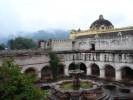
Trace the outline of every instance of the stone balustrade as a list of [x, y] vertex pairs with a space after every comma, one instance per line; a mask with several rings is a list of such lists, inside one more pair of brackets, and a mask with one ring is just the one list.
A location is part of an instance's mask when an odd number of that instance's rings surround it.
[[75, 53], [71, 54], [67, 53], [69, 54], [64, 54], [64, 57], [65, 61], [79, 60], [88, 61], [95, 61], [106, 62], [110, 62], [125, 63], [133, 63], [133, 54], [129, 53], [131, 54], [127, 53], [112, 53], [114, 52], [110, 53], [106, 53], [102, 52], [101, 53], [97, 52], [92, 53], [92, 52], [88, 53]]

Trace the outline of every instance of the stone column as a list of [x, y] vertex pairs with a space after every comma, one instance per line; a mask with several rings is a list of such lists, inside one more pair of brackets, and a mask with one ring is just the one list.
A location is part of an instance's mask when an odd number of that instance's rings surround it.
[[40, 78], [41, 78], [41, 71], [38, 71], [37, 73], [37, 77]]
[[106, 69], [102, 68], [100, 70], [100, 78], [105, 78], [105, 70]]
[[116, 72], [115, 80], [118, 81], [122, 80], [121, 70], [116, 70], [115, 74]]
[[87, 67], [87, 75], [91, 75], [91, 67], [89, 67], [91, 66]]
[[65, 76], [69, 76], [68, 69], [68, 67], [67, 66], [63, 67], [65, 68], [64, 71]]

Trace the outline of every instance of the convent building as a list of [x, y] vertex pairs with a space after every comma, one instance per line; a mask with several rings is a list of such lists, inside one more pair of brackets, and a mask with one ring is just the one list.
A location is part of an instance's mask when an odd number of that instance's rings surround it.
[[109, 21], [105, 19], [101, 14], [98, 19], [91, 24], [89, 29], [87, 30], [83, 30], [79, 29], [77, 30], [72, 30], [70, 33], [70, 38], [67, 40], [58, 40], [40, 41], [39, 44], [41, 49], [48, 49], [55, 52], [59, 53], [63, 56], [65, 68], [64, 66], [64, 74], [68, 76], [70, 76], [69, 75], [68, 71], [72, 69], [73, 69], [73, 64], [75, 63], [79, 63], [80, 65], [80, 69], [83, 70], [85, 75], [91, 75], [97, 77], [104, 78], [108, 78], [114, 80], [120, 81], [121, 80], [133, 80], [133, 27], [131, 27], [115, 28], [113, 24]]

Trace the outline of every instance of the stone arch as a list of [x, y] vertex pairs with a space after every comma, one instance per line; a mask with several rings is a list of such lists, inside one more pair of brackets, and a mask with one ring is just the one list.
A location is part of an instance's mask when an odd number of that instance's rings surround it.
[[82, 73], [86, 75], [87, 72], [87, 68], [85, 64], [84, 63], [80, 63], [80, 70], [81, 70], [84, 72]]
[[45, 81], [51, 79], [52, 79], [52, 72], [50, 66], [47, 65], [45, 66], [41, 69], [41, 80]]
[[91, 75], [98, 76], [100, 75], [100, 69], [98, 65], [94, 63], [90, 65], [91, 69]]
[[[81, 62], [76, 64], [75, 63], [71, 63], [68, 68], [68, 70], [74, 70], [80, 68], [78, 69], [83, 70], [84, 75], [85, 74], [87, 73], [87, 68], [85, 64]], [[75, 66], [76, 66], [76, 67], [75, 68]]]
[[105, 65], [104, 70], [105, 68], [105, 78], [108, 79], [114, 80], [115, 78], [115, 68], [111, 65], [107, 65], [109, 64]]
[[68, 70], [75, 70], [75, 63], [71, 62], [73, 63], [69, 64]]
[[68, 72], [67, 73], [71, 76], [73, 74], [69, 73], [69, 71], [74, 70], [77, 68], [75, 66], [77, 65], [73, 62], [69, 64], [68, 68]]
[[133, 67], [126, 65], [124, 65], [119, 68], [121, 70], [126, 67], [127, 67], [133, 70]]
[[122, 80], [133, 80], [133, 69], [131, 67], [127, 66], [123, 66], [121, 69], [121, 72]]
[[35, 68], [31, 67], [29, 68], [27, 68], [24, 72], [24, 74], [30, 75], [34, 75], [37, 76], [37, 70]]

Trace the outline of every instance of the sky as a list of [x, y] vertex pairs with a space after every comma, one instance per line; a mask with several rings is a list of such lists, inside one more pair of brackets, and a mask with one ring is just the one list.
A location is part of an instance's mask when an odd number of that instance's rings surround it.
[[67, 30], [76, 29], [80, 28], [84, 30], [89, 28], [92, 22], [99, 18], [98, 17], [101, 13], [104, 17], [104, 18], [112, 22], [113, 24], [116, 28], [120, 27], [133, 26], [133, 12], [132, 14], [133, 6], [133, 0], [0, 0], [0, 32], [1, 36], [3, 35], [7, 35], [16, 34], [20, 32], [32, 32], [40, 30], [55, 29], [63, 29]]

